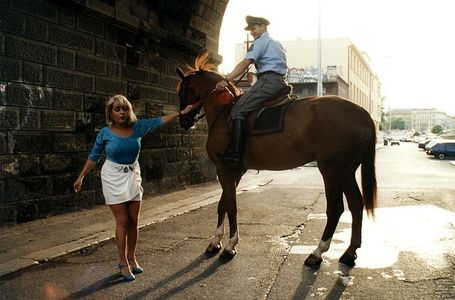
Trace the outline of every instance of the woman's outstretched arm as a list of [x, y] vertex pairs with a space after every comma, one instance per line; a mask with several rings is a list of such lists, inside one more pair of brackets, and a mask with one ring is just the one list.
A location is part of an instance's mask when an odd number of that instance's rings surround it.
[[163, 124], [167, 124], [176, 120], [180, 115], [184, 115], [193, 109], [193, 105], [189, 105], [182, 110], [183, 111], [168, 114], [161, 117]]

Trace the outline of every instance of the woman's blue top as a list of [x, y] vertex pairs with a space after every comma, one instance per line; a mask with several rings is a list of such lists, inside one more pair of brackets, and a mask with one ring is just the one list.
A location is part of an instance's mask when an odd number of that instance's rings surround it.
[[138, 159], [141, 147], [141, 141], [142, 137], [156, 128], [161, 126], [164, 124], [160, 116], [155, 118], [139, 120], [133, 125], [133, 131], [132, 135], [125, 137], [118, 136], [113, 133], [109, 127], [103, 127], [98, 134], [94, 145], [88, 159], [97, 162], [104, 150], [107, 159], [115, 163], [122, 164], [132, 164]]

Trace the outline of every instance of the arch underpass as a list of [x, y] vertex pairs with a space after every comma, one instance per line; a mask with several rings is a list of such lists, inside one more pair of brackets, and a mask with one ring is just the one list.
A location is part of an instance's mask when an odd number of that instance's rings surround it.
[[[197, 54], [205, 50], [210, 51], [213, 61], [218, 64], [222, 59], [218, 52], [218, 39], [222, 21], [229, 0], [67, 0], [63, 1], [49, 0], [24, 1], [20, 0], [0, 0], [0, 225], [20, 223], [70, 211], [91, 208], [103, 203], [98, 167], [85, 178], [83, 191], [76, 196], [72, 188], [72, 184], [86, 159], [99, 129], [104, 126], [104, 105], [109, 96], [122, 93], [131, 100], [138, 117], [149, 117], [177, 110], [177, 104], [175, 67], [192, 63]], [[153, 194], [215, 179], [215, 170], [205, 154], [206, 126], [203, 122], [196, 130], [185, 132], [176, 124], [159, 130], [143, 139], [143, 148], [140, 161], [146, 195]]]

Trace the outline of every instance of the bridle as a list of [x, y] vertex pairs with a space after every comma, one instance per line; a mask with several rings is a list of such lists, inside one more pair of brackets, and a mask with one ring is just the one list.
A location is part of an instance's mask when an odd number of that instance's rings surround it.
[[[187, 105], [191, 105], [193, 106], [191, 110], [186, 114], [184, 115], [180, 114], [180, 123], [182, 127], [187, 129], [191, 127], [201, 119], [205, 116], [205, 113], [199, 114], [203, 107], [203, 105], [206, 99], [213, 95], [216, 91], [214, 88], [211, 92], [204, 96], [200, 98], [196, 98], [194, 102], [187, 103]], [[186, 91], [190, 89], [192, 85], [188, 84], [184, 84], [180, 89], [180, 90], [184, 88], [186, 93], [182, 96], [179, 90], [179, 95], [180, 103], [181, 103], [187, 98]], [[190, 122], [192, 122], [191, 126], [186, 126]], [[188, 121], [189, 117], [192, 120]]]
[[193, 106], [190, 112], [194, 110], [196, 111], [194, 118], [194, 122], [196, 123], [197, 122], [205, 116], [205, 112], [200, 115], [197, 115], [200, 111], [201, 110], [206, 99], [213, 95], [216, 91], [214, 88], [209, 94], [203, 97], [198, 100], [196, 98], [196, 101], [188, 104]]
[[189, 104], [194, 106], [193, 107], [191, 110], [191, 111], [195, 109], [197, 110], [196, 114], [194, 118], [195, 123], [197, 122], [205, 116], [205, 112], [199, 115], [197, 115], [201, 109], [203, 105], [203, 103], [206, 97], [205, 97], [202, 99], [197, 101], [193, 104]]
[[[198, 97], [192, 102], [186, 105], [193, 105], [192, 109], [185, 115], [180, 115], [180, 122], [182, 127], [184, 128], [188, 127], [189, 128], [191, 127], [201, 119], [205, 116], [205, 112], [199, 114], [202, 108], [205, 101], [215, 93], [218, 92], [215, 87], [208, 93], [202, 97]], [[187, 97], [186, 93], [191, 87], [190, 83], [183, 83], [180, 90], [185, 89], [185, 93], [183, 95], [179, 92], [180, 103], [182, 103]], [[191, 118], [190, 122], [192, 122], [192, 126], [183, 126], [188, 124], [188, 118]], [[226, 91], [234, 97], [231, 91], [225, 86]], [[219, 111], [216, 115], [215, 122], [218, 118], [220, 111]], [[192, 111], [196, 112], [191, 115], [189, 115]], [[214, 124], [208, 124], [210, 128]]]

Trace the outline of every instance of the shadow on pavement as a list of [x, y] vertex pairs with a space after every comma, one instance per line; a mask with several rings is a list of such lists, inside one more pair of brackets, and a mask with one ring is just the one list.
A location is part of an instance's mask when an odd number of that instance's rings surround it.
[[125, 282], [122, 277], [118, 274], [114, 274], [107, 277], [101, 279], [95, 282], [89, 286], [83, 289], [73, 293], [62, 299], [68, 300], [73, 299], [80, 299], [112, 286], [112, 285]]
[[338, 267], [338, 271], [340, 276], [336, 282], [334, 284], [332, 288], [327, 296], [327, 299], [341, 299], [345, 290], [347, 286], [352, 285], [351, 278], [352, 277], [348, 274], [352, 268], [345, 265], [339, 262]]
[[[166, 285], [168, 285], [185, 274], [190, 272], [195, 269], [205, 261], [213, 257], [215, 255], [209, 255], [204, 253], [197, 257], [194, 261], [184, 268], [178, 271], [166, 278], [158, 282], [153, 286], [148, 289], [139, 292], [124, 299], [134, 300], [132, 299], [144, 299], [149, 297], [148, 295], [158, 288], [162, 288]], [[215, 273], [219, 267], [229, 262], [229, 260], [216, 259], [212, 264], [207, 267], [202, 273], [189, 279], [177, 286], [169, 290], [163, 294], [160, 294], [159, 299], [168, 299], [189, 287], [207, 278]]]
[[299, 285], [292, 298], [294, 300], [306, 299], [317, 277], [317, 270], [311, 268], [304, 265], [303, 266], [302, 275], [302, 279]]
[[[302, 279], [299, 286], [295, 292], [292, 298], [293, 300], [297, 300], [310, 298], [316, 295], [309, 295], [311, 289], [312, 289], [317, 277], [319, 271], [308, 267], [304, 265], [302, 272]], [[340, 276], [331, 289], [326, 299], [340, 299], [349, 283], [350, 275], [349, 277], [349, 272], [352, 268], [344, 265], [340, 263], [338, 266], [338, 271]]]

